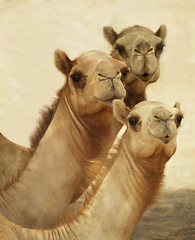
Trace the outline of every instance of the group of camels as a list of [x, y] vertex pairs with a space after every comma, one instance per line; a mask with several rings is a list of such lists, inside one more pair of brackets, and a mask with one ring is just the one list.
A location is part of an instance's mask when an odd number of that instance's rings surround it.
[[[166, 36], [166, 28], [163, 24], [155, 33], [146, 27], [136, 25], [125, 29], [118, 34], [112, 27], [104, 27], [103, 31], [105, 37], [112, 46], [111, 54], [96, 50], [85, 52], [72, 61], [60, 48], [55, 51], [55, 65], [65, 76], [65, 84], [58, 92], [55, 100], [52, 105], [41, 112], [41, 117], [38, 126], [30, 138], [32, 145], [28, 148], [16, 144], [10, 141], [4, 136], [0, 134], [0, 239], [9, 240], [29, 239], [68, 240], [72, 239], [83, 240], [129, 240], [134, 229], [141, 216], [150, 204], [154, 202], [159, 191], [163, 180], [165, 164], [176, 151], [176, 138], [183, 116], [178, 102], [172, 107], [156, 101], [146, 101], [145, 89], [147, 85], [158, 80], [160, 73], [159, 60], [164, 47], [164, 40]], [[70, 210], [70, 205], [77, 202], [85, 194], [85, 199], [82, 205], [77, 206], [74, 213]], [[72, 215], [69, 220], [68, 215]]]

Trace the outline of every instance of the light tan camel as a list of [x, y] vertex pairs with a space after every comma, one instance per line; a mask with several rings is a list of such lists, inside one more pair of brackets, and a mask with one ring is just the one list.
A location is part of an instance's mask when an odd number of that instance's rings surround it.
[[124, 61], [131, 70], [125, 82], [125, 86], [127, 93], [125, 100], [126, 105], [131, 108], [136, 104], [141, 101], [146, 100], [146, 95], [145, 90], [148, 84], [156, 82], [159, 77], [160, 73], [160, 68], [159, 63], [160, 57], [164, 47], [164, 40], [166, 36], [166, 26], [162, 24], [156, 32], [151, 31], [150, 29], [142, 26], [137, 25], [130, 27], [126, 28], [118, 34], [112, 27], [105, 26], [103, 30], [106, 40], [111, 44], [113, 48], [111, 52], [111, 56], [117, 59]]
[[[31, 148], [26, 148], [28, 147], [21, 146], [9, 140], [1, 133], [0, 134], [0, 192], [5, 189], [14, 182], [15, 182], [26, 166], [29, 160], [33, 153], [35, 145], [31, 144]], [[125, 67], [120, 69], [120, 70], [122, 74], [122, 78], [123, 82], [126, 77], [126, 73], [128, 72], [128, 68]], [[101, 78], [103, 79], [102, 75]]]
[[[58, 98], [50, 108], [42, 113], [42, 120], [31, 141], [31, 146], [35, 150], [26, 168], [16, 182], [0, 194], [0, 212], [10, 220], [24, 227], [37, 228], [45, 228], [52, 227], [58, 223], [65, 214], [70, 201], [76, 200], [88, 186], [99, 170], [104, 162], [100, 160], [105, 158], [109, 150], [112, 145], [118, 130], [114, 126], [114, 119], [112, 111], [112, 103], [113, 99], [122, 99], [125, 95], [125, 90], [121, 80], [123, 71], [127, 68], [125, 63], [114, 59], [108, 54], [98, 51], [91, 51], [83, 54], [74, 60], [72, 62], [62, 50], [55, 51], [55, 65], [68, 77], [65, 84], [58, 94]], [[89, 161], [89, 159], [98, 159], [98, 161]]]
[[113, 147], [111, 153], [106, 162], [108, 163], [98, 175], [92, 185], [94, 194], [86, 201], [83, 208], [75, 219], [52, 230], [41, 231], [25, 229], [8, 222], [5, 218], [1, 217], [0, 222], [0, 234], [1, 240], [4, 235], [6, 240], [17, 240], [21, 239], [30, 240], [34, 239], [39, 240], [45, 239], [50, 240], [54, 239], [67, 240], [73, 239], [84, 240], [90, 240], [94, 239], [103, 240], [129, 240], [136, 224], [145, 210], [155, 199], [160, 189], [164, 173], [165, 164], [176, 151], [176, 136], [183, 116], [177, 104], [173, 107], [167, 106], [159, 102], [145, 102], [140, 103], [130, 111], [128, 110], [123, 102], [119, 100], [114, 100], [114, 114], [124, 125], [125, 130], [121, 137], [118, 141], [118, 145]]

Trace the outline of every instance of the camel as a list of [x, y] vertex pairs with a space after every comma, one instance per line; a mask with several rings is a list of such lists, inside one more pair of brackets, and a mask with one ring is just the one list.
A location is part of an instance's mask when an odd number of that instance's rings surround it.
[[66, 54], [61, 50], [56, 50], [55, 55], [55, 62], [56, 66], [63, 74], [67, 76], [66, 83], [58, 93], [58, 97], [51, 107], [42, 112], [42, 119], [37, 130], [31, 137], [31, 148], [35, 149], [25, 169], [17, 180], [4, 191], [0, 193], [0, 213], [15, 223], [25, 227], [40, 229], [52, 227], [59, 223], [66, 213], [68, 205], [77, 199], [93, 180], [100, 169], [116, 136], [118, 130], [114, 126], [115, 123], [112, 111], [112, 103], [114, 99], [123, 99], [126, 93], [121, 79], [127, 67], [124, 62], [114, 59], [109, 54], [99, 51], [90, 51], [82, 54], [74, 60], [70, 60]]
[[127, 94], [125, 100], [126, 105], [131, 108], [136, 104], [141, 101], [146, 100], [146, 88], [148, 84], [152, 83], [157, 81], [160, 75], [160, 57], [163, 51], [164, 45], [164, 40], [166, 36], [166, 25], [161, 25], [158, 30], [154, 32], [148, 28], [138, 25], [126, 28], [119, 33], [116, 32], [112, 27], [106, 26], [103, 29], [104, 35], [106, 39], [112, 46], [111, 56], [117, 59], [124, 61], [131, 70], [125, 82], [125, 86]]
[[50, 230], [40, 231], [21, 228], [1, 216], [0, 232], [2, 237], [5, 236], [5, 240], [34, 239], [39, 240], [46, 239], [50, 240], [54, 239], [67, 240], [73, 239], [84, 240], [98, 239], [101, 240], [129, 240], [134, 229], [141, 216], [148, 206], [155, 201], [163, 181], [165, 165], [167, 162], [176, 151], [176, 138], [183, 116], [178, 103], [173, 107], [168, 106], [160, 102], [150, 102], [144, 101], [138, 104], [130, 111], [121, 100], [114, 100], [113, 107], [114, 114], [117, 119], [124, 124], [117, 143], [111, 149], [107, 159], [106, 163], [91, 186], [93, 190], [93, 196], [87, 196], [85, 203], [83, 207], [75, 218], [68, 223], [63, 223], [58, 227]]

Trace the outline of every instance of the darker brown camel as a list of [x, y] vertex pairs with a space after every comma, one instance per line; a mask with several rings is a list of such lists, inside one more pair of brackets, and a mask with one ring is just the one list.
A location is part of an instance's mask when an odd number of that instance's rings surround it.
[[160, 57], [163, 51], [164, 45], [164, 40], [166, 36], [166, 25], [161, 25], [158, 30], [154, 32], [148, 28], [138, 25], [126, 28], [119, 33], [118, 33], [111, 27], [105, 26], [103, 30], [104, 35], [107, 40], [112, 46], [111, 56], [117, 59], [124, 61], [131, 70], [127, 77], [125, 81], [125, 86], [127, 94], [125, 100], [126, 105], [131, 108], [136, 104], [141, 101], [146, 100], [146, 94], [145, 90], [148, 84], [155, 82], [158, 80], [160, 73]]

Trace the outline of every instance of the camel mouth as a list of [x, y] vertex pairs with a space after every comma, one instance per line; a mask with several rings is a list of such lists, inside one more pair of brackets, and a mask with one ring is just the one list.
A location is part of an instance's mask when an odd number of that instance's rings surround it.
[[150, 80], [151, 76], [150, 74], [145, 73], [141, 75], [134, 73], [136, 77], [140, 79], [140, 80], [144, 82], [148, 82]]
[[158, 141], [159, 141], [164, 144], [168, 144], [169, 143], [174, 139], [176, 135], [172, 134], [174, 135], [170, 134], [167, 134], [163, 136], [161, 136], [153, 134], [150, 132], [153, 137]]
[[105, 105], [112, 106], [113, 102], [113, 101], [117, 99], [118, 100], [122, 100], [122, 98], [118, 98], [114, 96], [114, 97], [103, 101]]
[[154, 137], [162, 142], [162, 143], [167, 144], [171, 142], [172, 141], [174, 137], [169, 135], [164, 136], [166, 137], [155, 137], [154, 135]]
[[145, 78], [149, 76], [149, 74], [145, 73], [141, 76]]
[[108, 106], [112, 106], [113, 105], [113, 101], [116, 100], [123, 100], [123, 98], [118, 98], [120, 97], [113, 96], [112, 98], [106, 99], [101, 99], [95, 98], [98, 100]]

